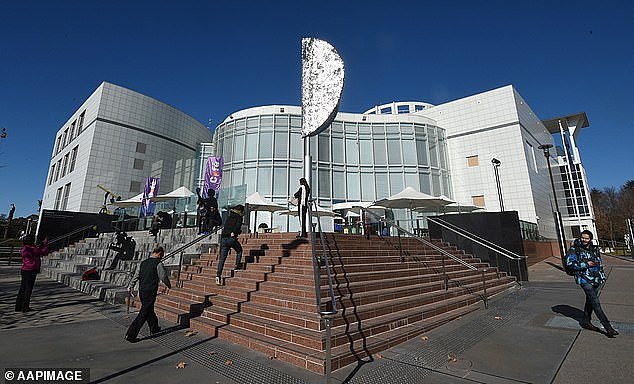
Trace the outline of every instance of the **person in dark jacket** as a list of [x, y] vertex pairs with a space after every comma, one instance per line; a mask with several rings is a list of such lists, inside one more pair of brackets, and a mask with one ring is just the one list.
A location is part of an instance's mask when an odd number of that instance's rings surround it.
[[197, 206], [198, 204], [199, 222], [199, 234], [207, 233], [222, 224], [222, 219], [218, 207], [218, 203], [213, 189], [208, 189], [206, 198], [203, 198], [200, 193], [200, 188], [196, 188], [196, 192], [198, 197]]
[[172, 288], [166, 271], [160, 259], [164, 256], [164, 248], [158, 245], [152, 252], [151, 256], [147, 259], [140, 263], [139, 267], [129, 285], [129, 290], [131, 295], [138, 282], [138, 292], [141, 303], [141, 308], [137, 316], [130, 325], [125, 335], [125, 340], [133, 343], [139, 341], [138, 335], [143, 325], [147, 321], [151, 334], [158, 333], [161, 329], [158, 323], [158, 319], [155, 313], [154, 308], [160, 281], [162, 281], [168, 288]]
[[30, 305], [30, 301], [37, 274], [40, 272], [41, 264], [41, 257], [48, 253], [48, 239], [46, 238], [41, 246], [34, 245], [34, 239], [33, 235], [28, 234], [23, 237], [23, 245], [21, 253], [23, 264], [20, 270], [21, 274], [21, 284], [17, 295], [15, 309], [16, 312], [26, 312], [31, 311]]
[[606, 279], [599, 250], [597, 246], [592, 244], [593, 233], [585, 229], [581, 234], [579, 239], [575, 239], [567, 254], [566, 261], [567, 267], [575, 272], [575, 281], [583, 289], [586, 296], [584, 311], [584, 319], [581, 325], [583, 328], [595, 331], [600, 333], [600, 329], [591, 323], [591, 316], [594, 311], [605, 329], [607, 337], [612, 338], [619, 334], [611, 325], [601, 306], [598, 296], [598, 292], [600, 285], [604, 283]]
[[301, 228], [299, 237], [305, 238], [307, 237], [306, 226], [306, 218], [308, 207], [309, 202], [310, 204], [310, 196], [311, 190], [305, 178], [300, 178], [299, 183], [300, 183], [300, 187], [294, 196], [298, 201], [298, 214]]
[[221, 235], [221, 252], [215, 281], [217, 285], [222, 285], [221, 275], [230, 248], [234, 249], [236, 253], [236, 262], [235, 269], [241, 269], [243, 266], [241, 262], [243, 249], [238, 241], [238, 236], [241, 232], [241, 228], [243, 223], [244, 206], [240, 205], [237, 205], [231, 209], [224, 225]]

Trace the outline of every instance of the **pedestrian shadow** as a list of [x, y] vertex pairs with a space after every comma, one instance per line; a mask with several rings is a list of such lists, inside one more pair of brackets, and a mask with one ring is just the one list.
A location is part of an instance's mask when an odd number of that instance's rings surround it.
[[575, 320], [580, 324], [582, 324], [585, 318], [585, 313], [581, 310], [575, 307], [567, 305], [556, 305], [551, 307], [552, 311], [556, 313]]
[[564, 271], [563, 267], [552, 262], [546, 261], [545, 263], [561, 271]]

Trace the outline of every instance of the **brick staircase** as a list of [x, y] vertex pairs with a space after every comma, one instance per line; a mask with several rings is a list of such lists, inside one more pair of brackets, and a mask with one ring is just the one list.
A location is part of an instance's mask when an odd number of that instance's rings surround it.
[[[269, 356], [318, 373], [324, 373], [325, 345], [325, 329], [318, 315], [314, 285], [311, 244], [303, 239], [295, 239], [295, 234], [262, 234], [258, 237], [240, 236], [247, 264], [243, 270], [233, 270], [234, 254], [230, 254], [223, 272], [224, 285], [219, 287], [214, 284], [217, 254], [205, 254], [182, 267], [180, 285], [157, 297], [156, 312], [160, 317], [261, 352]], [[471, 270], [451, 259], [444, 260], [449, 281], [446, 287], [442, 274], [442, 255], [412, 238], [401, 238], [404, 259], [402, 263], [396, 239], [334, 234], [326, 234], [324, 238], [328, 248], [335, 295], [339, 312], [332, 322], [332, 370], [337, 369], [398, 344], [478, 308], [482, 299], [482, 274]], [[486, 274], [487, 295], [491, 296], [513, 286], [516, 280], [492, 268]], [[489, 266], [449, 245], [434, 243], [467, 263], [479, 268]], [[320, 277], [322, 309], [326, 309], [329, 293], [326, 271]]]
[[[108, 257], [108, 246], [113, 240], [113, 233], [100, 234], [98, 238], [89, 238], [70, 245], [45, 257], [43, 261], [43, 272], [49, 277], [71, 287], [110, 303], [123, 303], [128, 294], [127, 286], [139, 263], [148, 256], [150, 252], [157, 243], [163, 245], [167, 252], [190, 241], [197, 236], [197, 230], [193, 228], [182, 228], [184, 229], [163, 230], [156, 240], [146, 231], [130, 231], [126, 233], [135, 239], [137, 255], [131, 260], [119, 261], [116, 270], [103, 270], [105, 262], [111, 263], [114, 257], [114, 251], [111, 251]], [[201, 250], [207, 250], [215, 244], [211, 239], [194, 246], [182, 255], [185, 261], [199, 256]], [[82, 274], [87, 270], [97, 266], [100, 276], [100, 280], [92, 280], [82, 281]], [[177, 269], [180, 255], [177, 257], [167, 261], [165, 266], [169, 269]]]

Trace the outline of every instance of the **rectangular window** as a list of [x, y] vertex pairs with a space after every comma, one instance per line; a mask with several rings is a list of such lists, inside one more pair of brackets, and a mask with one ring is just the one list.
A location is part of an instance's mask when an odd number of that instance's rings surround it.
[[75, 135], [76, 121], [72, 121], [74, 122], [71, 124], [69, 136], [68, 141], [69, 143], [74, 139]]
[[374, 152], [375, 165], [385, 165], [387, 164], [386, 153], [386, 147], [385, 140], [383, 139], [375, 139], [373, 144]]
[[332, 137], [332, 159], [333, 163], [344, 163], [344, 143], [343, 138], [336, 137]]
[[142, 159], [135, 158], [134, 161], [133, 165], [133, 169], [142, 170], [143, 170], [144, 166], [144, 160]]
[[330, 160], [330, 147], [329, 136], [322, 135], [318, 135], [318, 160], [322, 162], [329, 162]]
[[532, 160], [534, 168], [535, 173], [538, 173], [538, 168], [536, 160], [535, 151], [533, 145], [531, 145], [528, 141], [527, 143], [530, 153], [531, 158], [532, 156]]
[[147, 145], [145, 143], [137, 142], [136, 145], [136, 152], [139, 153], [146, 153], [146, 149]]
[[56, 170], [55, 177], [54, 181], [57, 181], [59, 178], [61, 168], [61, 164], [62, 160], [58, 160]]
[[346, 161], [348, 165], [358, 165], [359, 163], [359, 149], [357, 141], [353, 139], [346, 139]]
[[480, 208], [484, 208], [485, 207], [485, 203], [484, 196], [482, 195], [475, 195], [477, 196], [472, 196], [472, 201], [473, 205]]
[[137, 181], [131, 181], [130, 186], [129, 192], [138, 193], [141, 191], [141, 182]]
[[258, 154], [260, 159], [267, 158], [271, 158], [273, 150], [272, 146], [273, 144], [273, 132], [261, 132], [260, 135]]
[[71, 157], [69, 169], [69, 173], [73, 172], [75, 165], [78, 152], [78, 146], [74, 147], [71, 153]]
[[475, 156], [471, 156], [467, 157], [467, 163], [468, 167], [475, 167], [479, 166], [479, 160], [478, 155], [473, 155]]
[[62, 168], [61, 175], [62, 179], [66, 174], [69, 158], [69, 153], [67, 153], [63, 158], [63, 163]]
[[398, 115], [399, 114], [405, 114], [409, 113], [409, 106], [407, 105], [399, 105], [397, 108]]
[[[274, 143], [274, 157], [277, 158], [286, 159], [288, 156], [288, 132], [280, 132], [276, 131], [274, 135], [275, 142]], [[236, 139], [236, 148], [238, 142]], [[236, 150], [237, 152], [237, 147]]]
[[68, 128], [64, 130], [61, 146], [61, 148], [63, 148], [65, 147], [67, 143], [68, 133], [69, 129]]
[[55, 204], [54, 209], [59, 211], [62, 198], [62, 192], [63, 188], [61, 187], [57, 189], [56, 193]]
[[77, 135], [79, 135], [81, 132], [82, 131], [84, 122], [85, 114], [86, 111], [84, 111], [80, 114], [79, 119], [78, 127], [77, 131]]
[[48, 185], [50, 185], [52, 182], [54, 177], [55, 169], [55, 164], [54, 162], [50, 169], [50, 172], [48, 181]]
[[66, 210], [69, 196], [70, 193], [71, 183], [69, 183], [64, 186], [63, 196], [61, 204], [61, 210]]
[[54, 155], [58, 154], [61, 148], [61, 144], [62, 136], [60, 135], [57, 139], [56, 147], [55, 148]]

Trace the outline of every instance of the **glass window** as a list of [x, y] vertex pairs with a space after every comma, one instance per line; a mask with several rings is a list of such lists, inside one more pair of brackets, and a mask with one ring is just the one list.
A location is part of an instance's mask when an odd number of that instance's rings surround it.
[[55, 177], [54, 181], [57, 181], [59, 177], [61, 169], [61, 165], [62, 159], [58, 160], [56, 170]]
[[292, 132], [290, 136], [291, 141], [290, 144], [290, 154], [291, 152], [290, 158], [294, 160], [298, 160], [302, 161], [303, 157], [303, 141], [300, 134]]
[[402, 141], [403, 149], [403, 164], [413, 166], [417, 164], [417, 153], [416, 142], [413, 137], [414, 136], [408, 137], [404, 136]]
[[347, 186], [348, 200], [355, 201], [360, 201], [360, 187], [359, 174], [355, 172], [347, 172]]
[[225, 163], [226, 162], [232, 162], [233, 160], [233, 139], [231, 135], [225, 137], [224, 144], [223, 155]]
[[137, 181], [131, 181], [130, 185], [129, 192], [137, 193], [141, 192], [141, 182]]
[[79, 119], [77, 134], [78, 135], [82, 132], [85, 116], [85, 112], [86, 112], [85, 110], [80, 114]]
[[50, 185], [53, 181], [54, 176], [55, 172], [55, 164], [54, 162], [50, 169], [50, 172], [48, 181], [48, 185]]
[[288, 156], [288, 131], [280, 132], [276, 131], [274, 135], [275, 140], [274, 144], [275, 148], [275, 158], [281, 158], [286, 159]]
[[66, 210], [69, 196], [70, 193], [71, 183], [69, 183], [65, 185], [64, 188], [63, 196], [61, 204], [61, 210]]
[[[253, 194], [256, 190], [257, 184], [256, 180], [257, 172], [256, 174], [257, 170], [256, 168], [247, 168], [244, 173], [244, 176], [245, 184], [247, 184], [247, 195]], [[258, 191], [262, 194], [264, 192]]]
[[290, 172], [289, 194], [292, 194], [296, 192], [299, 188], [299, 179], [304, 176], [303, 175], [303, 170], [300, 168], [292, 168], [291, 167]]
[[386, 149], [385, 140], [383, 139], [376, 139], [375, 138], [373, 148], [374, 146], [374, 151], [375, 165], [385, 165], [387, 164], [386, 159]]
[[330, 177], [330, 170], [326, 169], [319, 169], [318, 173], [319, 181], [319, 199], [325, 199], [330, 200], [331, 196], [330, 189], [331, 184]]
[[335, 133], [339, 133], [343, 132], [343, 125], [342, 123], [338, 121], [334, 121], [331, 125], [331, 131]]
[[78, 146], [77, 146], [73, 148], [71, 156], [71, 160], [69, 169], [69, 173], [73, 171], [75, 167], [77, 155], [78, 153]]
[[390, 194], [392, 195], [400, 192], [404, 189], [403, 184], [403, 178], [402, 173], [400, 173], [390, 172], [389, 177], [390, 175]]
[[250, 159], [255, 159], [257, 158], [258, 144], [258, 134], [256, 133], [248, 133], [246, 137], [246, 148], [245, 159], [249, 160]]
[[397, 108], [398, 114], [404, 114], [409, 113], [409, 106], [407, 105], [399, 105]]
[[345, 162], [344, 157], [344, 148], [343, 144], [344, 142], [343, 138], [339, 138], [333, 137], [332, 140], [332, 154], [333, 160], [332, 158], [333, 163], [343, 163]]
[[391, 164], [400, 164], [401, 162], [401, 152], [400, 141], [397, 137], [392, 139], [388, 139], [387, 141], [388, 149], [388, 163]]
[[239, 134], [235, 136], [235, 140], [233, 157], [233, 161], [242, 161], [244, 158], [245, 136], [244, 134]]
[[360, 164], [367, 165], [371, 165], [374, 163], [372, 158], [373, 154], [371, 141], [368, 137], [368, 139], [359, 139], [359, 144]]
[[67, 144], [68, 133], [69, 129], [68, 128], [64, 130], [62, 142], [62, 148], [64, 148]]
[[243, 169], [241, 168], [237, 168], [239, 169], [234, 169], [232, 172], [232, 186], [237, 186], [242, 185], [243, 181]]
[[242, 118], [240, 119], [238, 119], [235, 124], [235, 132], [241, 132], [241, 133], [245, 130], [246, 126], [246, 119]]
[[56, 194], [54, 210], [59, 210], [60, 208], [62, 197], [62, 192], [63, 188], [61, 187], [57, 189]]
[[383, 107], [385, 108], [381, 108], [380, 111], [381, 114], [390, 114], [391, 112], [391, 107]]
[[406, 135], [413, 135], [414, 131], [413, 124], [411, 123], [401, 123], [400, 126], [400, 130], [401, 134]]
[[290, 122], [291, 128], [295, 128], [299, 130], [301, 127], [301, 123], [302, 121], [300, 116], [291, 116], [290, 118]]
[[420, 172], [419, 175], [420, 187], [420, 191], [431, 195], [432, 194], [431, 189], [430, 174], [428, 173], [424, 173]]
[[257, 117], [251, 117], [247, 119], [247, 128], [257, 128], [259, 125], [259, 118]]
[[273, 127], [273, 116], [271, 115], [264, 115], [260, 117], [260, 125], [261, 129], [268, 129]]
[[74, 139], [75, 135], [76, 121], [73, 121], [70, 128], [69, 139], [68, 138], [69, 143]]
[[388, 180], [388, 173], [375, 173], [376, 181], [376, 198], [381, 199], [386, 198], [390, 196], [390, 190]]
[[419, 189], [419, 179], [417, 174], [409, 172], [404, 174], [405, 182], [405, 187], [411, 187], [415, 189]]
[[443, 172], [442, 176], [443, 186], [443, 194], [448, 197], [451, 197], [452, 195], [451, 191], [450, 186], [449, 174], [447, 172]]
[[374, 185], [375, 183], [373, 174], [371, 173], [361, 172], [361, 196], [363, 201], [375, 201]]
[[265, 195], [270, 195], [272, 191], [271, 190], [271, 177], [272, 175], [271, 168], [267, 166], [260, 166], [258, 169], [258, 173], [257, 190], [260, 194]]
[[136, 152], [139, 153], [146, 153], [146, 147], [147, 147], [145, 143], [137, 142], [136, 145]]
[[143, 170], [144, 166], [144, 160], [142, 159], [135, 158], [133, 164], [133, 169], [139, 170]]
[[429, 165], [429, 160], [427, 156], [427, 140], [418, 138], [416, 140], [416, 154], [418, 157], [418, 165], [427, 166]]
[[288, 180], [287, 169], [289, 169], [285, 167], [277, 166], [274, 169], [273, 192], [274, 195], [287, 196], [288, 194]]
[[356, 140], [352, 139], [346, 139], [346, 161], [348, 165], [358, 165], [359, 163], [359, 150], [358, 145]]
[[275, 128], [284, 128], [284, 132], [288, 130], [289, 122], [289, 116], [287, 115], [276, 115], [275, 118]]
[[318, 156], [318, 160], [322, 162], [330, 162], [330, 149], [329, 136], [325, 135], [318, 135], [318, 152], [319, 150]]
[[333, 171], [332, 194], [334, 199], [346, 199], [345, 192], [345, 175], [343, 171]]
[[69, 158], [69, 154], [68, 152], [65, 156], [64, 154], [63, 161], [61, 177], [63, 178], [66, 174]]
[[429, 156], [430, 164], [435, 167], [438, 167], [438, 159], [437, 142], [435, 130], [433, 127], [428, 127], [428, 132], [429, 152]]
[[383, 124], [372, 124], [372, 131], [375, 136], [383, 136], [385, 132], [385, 128]]
[[433, 196], [438, 196], [442, 194], [440, 178], [440, 174], [434, 172], [433, 171], [432, 176]]

